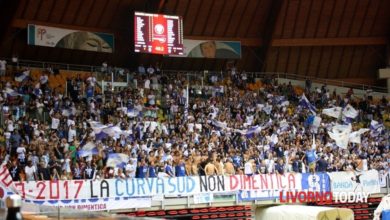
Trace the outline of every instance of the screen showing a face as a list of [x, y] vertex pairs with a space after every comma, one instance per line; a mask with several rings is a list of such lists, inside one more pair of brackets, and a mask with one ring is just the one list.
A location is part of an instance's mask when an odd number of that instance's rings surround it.
[[158, 14], [154, 14], [139, 12], [135, 12], [134, 23], [134, 43], [135, 52], [148, 53], [170, 55], [183, 55], [183, 24], [181, 16], [174, 16]]

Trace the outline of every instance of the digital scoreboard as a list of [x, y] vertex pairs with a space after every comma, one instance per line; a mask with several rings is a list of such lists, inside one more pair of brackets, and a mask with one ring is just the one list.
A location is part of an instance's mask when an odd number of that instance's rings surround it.
[[135, 52], [146, 53], [158, 54], [171, 55], [183, 55], [183, 22], [180, 16], [165, 15], [159, 14], [155, 14], [139, 12], [135, 12], [134, 19], [134, 47]]

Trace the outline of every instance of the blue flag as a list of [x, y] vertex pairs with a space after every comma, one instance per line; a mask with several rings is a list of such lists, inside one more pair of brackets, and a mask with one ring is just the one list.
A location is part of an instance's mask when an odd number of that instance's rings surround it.
[[303, 94], [300, 99], [299, 104], [301, 106], [308, 109], [313, 113], [315, 114], [317, 109], [316, 108], [313, 104], [310, 103], [310, 102], [305, 95], [306, 94]]

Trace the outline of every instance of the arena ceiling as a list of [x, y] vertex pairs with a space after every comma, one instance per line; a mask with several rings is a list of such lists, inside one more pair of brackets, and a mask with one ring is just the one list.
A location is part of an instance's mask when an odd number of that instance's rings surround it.
[[[0, 23], [1, 57], [10, 57], [16, 54], [21, 59], [27, 59], [90, 65], [99, 65], [104, 61], [116, 66], [136, 67], [139, 63], [148, 64], [158, 62], [162, 63], [164, 69], [190, 70], [223, 70], [228, 60], [218, 60], [179, 58], [170, 58], [154, 55], [133, 53], [133, 11], [155, 12], [181, 15], [184, 19], [184, 37], [190, 39], [238, 40], [242, 42], [242, 59], [236, 61], [237, 68], [249, 71], [285, 72], [327, 78], [349, 79], [354, 78], [376, 80], [378, 68], [385, 67], [388, 63], [386, 46], [389, 42], [390, 24], [390, 1], [385, 0], [251, 0], [11, 0], [1, 0]], [[111, 54], [34, 46], [27, 45], [27, 32], [26, 28], [28, 24], [34, 24], [110, 33], [115, 34], [115, 52]]]

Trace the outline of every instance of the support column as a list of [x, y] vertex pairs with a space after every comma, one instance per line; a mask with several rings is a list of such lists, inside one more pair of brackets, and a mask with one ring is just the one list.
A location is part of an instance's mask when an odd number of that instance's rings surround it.
[[387, 79], [387, 90], [389, 94], [390, 92], [390, 39], [387, 44], [386, 51], [386, 68], [382, 69], [379, 69], [379, 78], [382, 79]]

